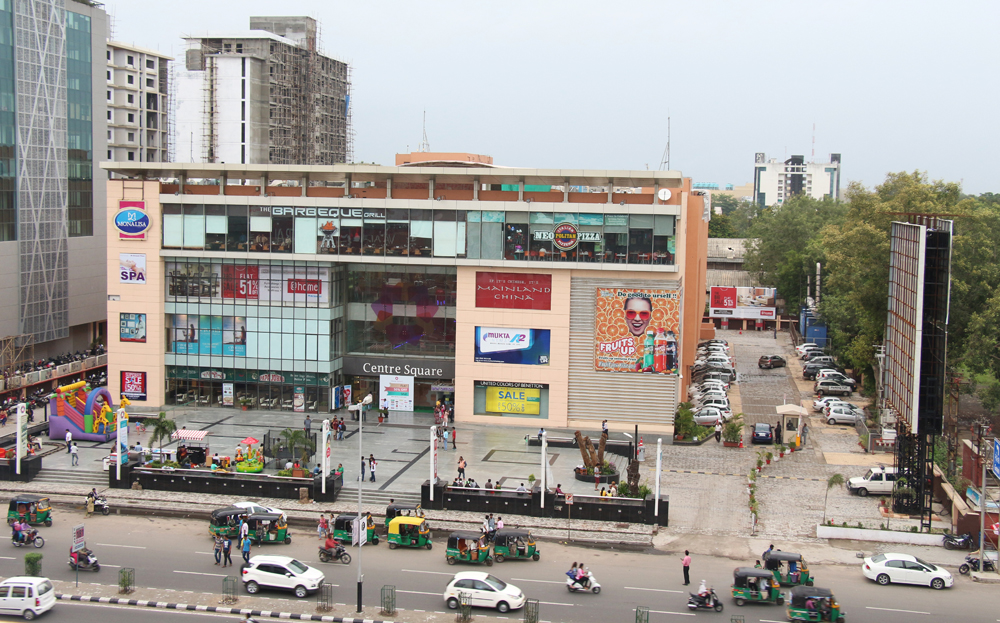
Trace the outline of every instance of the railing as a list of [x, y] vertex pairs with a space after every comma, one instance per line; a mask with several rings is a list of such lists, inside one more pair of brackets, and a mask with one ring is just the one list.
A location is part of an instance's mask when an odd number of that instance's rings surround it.
[[381, 598], [380, 600], [381, 606], [380, 615], [391, 616], [396, 614], [396, 590], [394, 585], [384, 585], [381, 590]]
[[333, 598], [333, 585], [330, 583], [323, 583], [317, 592], [316, 601], [316, 610], [322, 612], [330, 612], [334, 603]]
[[524, 606], [522, 623], [539, 623], [539, 600], [535, 599], [527, 599]]
[[120, 594], [129, 594], [135, 591], [135, 572], [134, 568], [121, 568], [119, 571], [119, 576], [118, 585]]
[[93, 368], [107, 366], [108, 355], [104, 354], [79, 361], [27, 373], [22, 375], [10, 377], [6, 379], [0, 379], [0, 391], [17, 389], [56, 378], [87, 371]]
[[237, 603], [239, 599], [239, 595], [238, 586], [239, 584], [237, 576], [227, 576], [223, 578], [223, 592], [222, 603], [231, 605]]

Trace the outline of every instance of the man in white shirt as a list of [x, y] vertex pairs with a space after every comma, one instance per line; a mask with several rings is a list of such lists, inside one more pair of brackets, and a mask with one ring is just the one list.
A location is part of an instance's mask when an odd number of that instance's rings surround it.
[[77, 447], [75, 443], [71, 443], [70, 447], [71, 461], [71, 466], [78, 466], [78, 451]]
[[72, 440], [72, 432], [68, 427], [65, 434], [65, 440], [67, 448], [67, 453], [71, 453], [70, 449]]

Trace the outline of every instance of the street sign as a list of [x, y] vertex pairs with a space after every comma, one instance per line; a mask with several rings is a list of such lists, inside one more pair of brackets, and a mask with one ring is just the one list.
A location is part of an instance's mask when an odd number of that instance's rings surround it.
[[352, 544], [357, 546], [364, 545], [367, 541], [367, 524], [366, 517], [356, 517], [352, 522]]
[[993, 450], [993, 454], [992, 469], [994, 476], [1000, 479], [1000, 440], [994, 437]]
[[85, 540], [84, 536], [85, 530], [84, 523], [73, 527], [72, 545], [71, 552], [78, 552], [85, 548]]
[[565, 503], [570, 506], [573, 505], [573, 494], [571, 494], [567, 493], [566, 495], [565, 493]]

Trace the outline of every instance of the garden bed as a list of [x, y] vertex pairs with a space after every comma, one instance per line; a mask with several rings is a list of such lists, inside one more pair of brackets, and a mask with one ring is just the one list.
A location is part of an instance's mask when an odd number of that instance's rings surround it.
[[588, 475], [586, 471], [574, 470], [576, 480], [584, 482], [595, 482], [595, 477], [600, 484], [618, 483], [620, 479], [620, 474], [616, 473], [595, 475]]

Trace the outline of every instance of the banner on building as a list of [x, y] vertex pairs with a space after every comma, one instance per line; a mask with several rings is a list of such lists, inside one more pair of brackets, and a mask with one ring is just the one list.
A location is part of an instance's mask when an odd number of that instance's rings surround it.
[[550, 330], [498, 328], [492, 327], [476, 327], [475, 354], [475, 363], [501, 363], [531, 365], [548, 365], [550, 356]]
[[130, 400], [147, 401], [147, 372], [139, 372], [121, 371], [121, 394]]
[[223, 406], [234, 406], [234, 383], [222, 383], [222, 402]]
[[125, 284], [146, 284], [146, 255], [135, 253], [120, 253], [120, 283]]
[[485, 411], [492, 413], [507, 413], [517, 415], [540, 415], [541, 392], [548, 385], [527, 383], [478, 381], [479, 386], [485, 387]]
[[146, 314], [142, 313], [120, 313], [120, 341], [125, 342], [142, 343], [146, 343]]
[[145, 201], [119, 201], [119, 212], [114, 216], [113, 225], [119, 232], [119, 240], [145, 240], [152, 223], [150, 218], [145, 209]]
[[678, 374], [679, 350], [677, 339], [679, 331], [680, 297], [678, 290], [658, 289], [597, 288], [595, 322], [595, 367], [596, 371], [672, 374]]
[[294, 386], [293, 397], [293, 412], [305, 412], [305, 388], [302, 386]]
[[408, 411], [414, 411], [415, 385], [414, 376], [380, 375], [380, 394], [378, 403], [380, 407], [386, 400], [389, 410]]
[[551, 310], [552, 276], [547, 274], [476, 272], [476, 307], [491, 308], [546, 310]]
[[245, 357], [247, 335], [246, 318], [242, 317], [174, 314], [172, 323], [173, 333], [173, 352], [179, 354], [208, 354]]
[[717, 318], [727, 318], [769, 320], [776, 320], [776, 309], [775, 305], [776, 289], [772, 288], [732, 287], [713, 286], [710, 289], [710, 317]]

